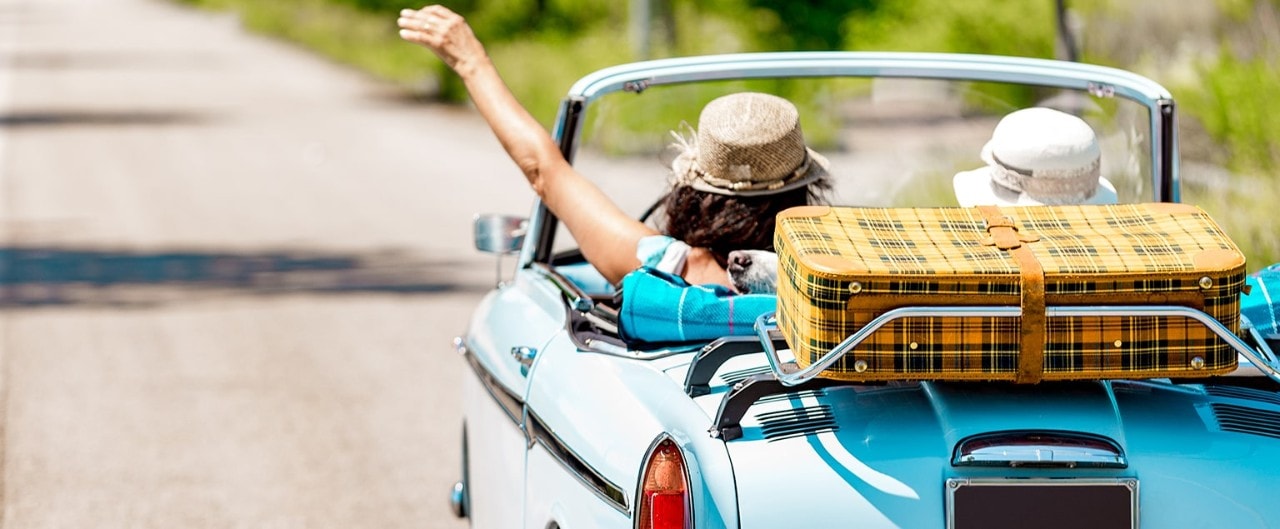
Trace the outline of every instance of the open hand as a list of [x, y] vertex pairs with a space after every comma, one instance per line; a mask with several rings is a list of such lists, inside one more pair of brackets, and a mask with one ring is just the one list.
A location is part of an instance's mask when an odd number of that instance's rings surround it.
[[398, 21], [399, 33], [402, 39], [422, 45], [430, 49], [450, 67], [459, 72], [477, 61], [486, 57], [483, 47], [463, 18], [447, 8], [439, 5], [431, 5], [418, 10], [406, 9], [401, 11]]

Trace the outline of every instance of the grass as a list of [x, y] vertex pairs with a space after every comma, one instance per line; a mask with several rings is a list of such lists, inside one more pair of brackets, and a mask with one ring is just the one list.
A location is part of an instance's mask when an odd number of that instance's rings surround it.
[[1196, 117], [1207, 132], [1227, 150], [1226, 165], [1235, 171], [1257, 175], [1271, 175], [1273, 181], [1280, 167], [1280, 120], [1275, 119], [1280, 110], [1274, 95], [1280, 94], [1280, 69], [1267, 58], [1239, 59], [1229, 53], [1223, 53], [1220, 60], [1202, 65], [1202, 82], [1195, 86], [1183, 87], [1178, 92], [1185, 112]]
[[[1174, 4], [1160, 0], [1075, 0], [1072, 5], [1083, 12], [1085, 60], [1135, 70], [1163, 83], [1179, 104], [1181, 157], [1184, 164], [1183, 201], [1201, 206], [1216, 219], [1246, 254], [1251, 271], [1280, 260], [1280, 219], [1275, 212], [1280, 204], [1280, 119], [1280, 100], [1274, 96], [1280, 92], [1280, 3], [1275, 0], [1185, 0]], [[1213, 178], [1196, 181], [1193, 166], [1206, 164], [1226, 168]]]
[[1248, 271], [1253, 272], [1280, 261], [1280, 235], [1276, 229], [1280, 224], [1280, 217], [1277, 213], [1277, 201], [1280, 197], [1280, 183], [1273, 178], [1234, 175], [1230, 181], [1212, 181], [1201, 183], [1183, 182], [1183, 202], [1198, 205], [1208, 213], [1237, 244], [1246, 257]]
[[1275, 118], [1280, 109], [1274, 94], [1280, 93], [1280, 70], [1263, 58], [1241, 60], [1228, 53], [1219, 60], [1201, 65], [1203, 84], [1178, 88], [1175, 93], [1183, 105], [1184, 113], [1195, 117], [1197, 123], [1215, 142], [1216, 149], [1209, 157], [1230, 170], [1224, 177], [1207, 184], [1183, 183], [1183, 201], [1198, 205], [1210, 213], [1245, 253], [1250, 272], [1280, 261], [1280, 213], [1280, 143], [1280, 121]]

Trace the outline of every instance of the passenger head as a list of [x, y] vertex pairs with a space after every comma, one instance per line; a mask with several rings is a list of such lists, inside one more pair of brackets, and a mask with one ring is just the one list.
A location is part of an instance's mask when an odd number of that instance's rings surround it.
[[1091, 127], [1079, 117], [1052, 109], [1039, 107], [1019, 110], [1007, 115], [997, 124], [990, 140], [980, 153], [986, 167], [959, 173], [953, 179], [955, 194], [961, 206], [993, 205], [1004, 206], [1085, 204], [1115, 204], [1117, 200], [1115, 188], [1100, 172], [1101, 151], [1095, 134]]
[[805, 145], [796, 107], [783, 98], [761, 93], [737, 93], [714, 99], [703, 108], [693, 138], [677, 137], [677, 155], [672, 164], [672, 189], [665, 204], [665, 233], [694, 246], [709, 248], [721, 264], [725, 266], [729, 251], [744, 249], [772, 249], [775, 217], [782, 209], [808, 204], [819, 198], [819, 193], [830, 187], [827, 177], [828, 160]]

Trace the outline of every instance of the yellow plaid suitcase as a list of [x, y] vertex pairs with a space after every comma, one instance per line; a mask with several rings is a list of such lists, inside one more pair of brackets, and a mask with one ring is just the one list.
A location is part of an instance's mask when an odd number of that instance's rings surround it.
[[1188, 204], [1157, 203], [1132, 205], [947, 208], [845, 208], [813, 206], [795, 208], [779, 213], [774, 242], [779, 255], [778, 326], [803, 369], [888, 309], [912, 306], [1021, 306], [1021, 316], [914, 316], [892, 321], [877, 330], [820, 376], [847, 380], [1009, 380], [1023, 383], [1076, 379], [1207, 376], [1232, 372], [1238, 359], [1233, 349], [1203, 324], [1187, 317], [1118, 315], [1046, 316], [1046, 306], [1174, 305], [1202, 310], [1233, 332], [1239, 331], [1239, 297], [1244, 281], [1244, 257], [1206, 212]]

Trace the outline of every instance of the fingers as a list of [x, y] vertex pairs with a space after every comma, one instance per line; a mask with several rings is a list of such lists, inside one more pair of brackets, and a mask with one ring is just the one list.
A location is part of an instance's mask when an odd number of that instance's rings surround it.
[[421, 44], [428, 44], [432, 38], [437, 38], [440, 34], [440, 28], [438, 20], [434, 22], [429, 18], [417, 12], [411, 14], [405, 13], [396, 21], [400, 29], [399, 33], [402, 39]]
[[442, 27], [441, 20], [437, 17], [435, 17], [418, 12], [414, 12], [411, 16], [403, 14], [397, 19], [397, 23], [401, 29], [428, 32], [434, 30], [438, 30]]
[[454, 13], [449, 9], [441, 5], [430, 5], [417, 10], [411, 9], [402, 9], [399, 13], [403, 16], [416, 13], [432, 13], [440, 15]]
[[453, 15], [454, 13], [446, 7], [438, 5], [431, 5], [418, 10], [408, 9], [403, 9], [399, 12], [401, 17], [410, 17], [430, 15], [440, 16]]
[[401, 38], [406, 41], [418, 44], [429, 46], [428, 37], [425, 33], [406, 29], [402, 29], [398, 32]]
[[434, 5], [426, 7], [420, 10], [402, 9], [398, 22], [403, 29], [418, 30], [436, 28], [444, 28], [447, 21], [461, 18], [443, 6]]
[[440, 38], [451, 29], [453, 20], [461, 18], [443, 6], [434, 5], [426, 7], [420, 10], [405, 9], [401, 11], [397, 23], [400, 28], [400, 35], [403, 39], [421, 44], [432, 45], [434, 41]]
[[430, 6], [417, 10], [401, 10], [397, 23], [400, 28], [399, 34], [402, 39], [429, 48], [449, 66], [456, 69], [461, 64], [472, 64], [485, 59], [485, 53], [483, 47], [462, 17], [442, 6]]

